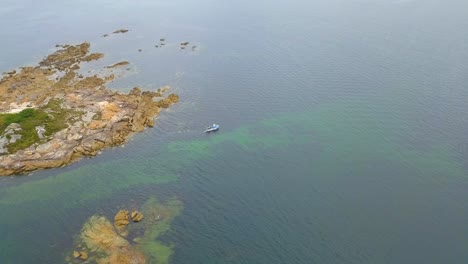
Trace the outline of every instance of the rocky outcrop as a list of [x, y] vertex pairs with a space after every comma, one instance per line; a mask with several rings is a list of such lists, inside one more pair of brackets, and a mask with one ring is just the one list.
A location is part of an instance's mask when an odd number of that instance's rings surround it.
[[[170, 224], [174, 217], [178, 215], [182, 209], [182, 205], [180, 201], [174, 198], [160, 203], [155, 197], [151, 197], [141, 206], [140, 210], [135, 210], [129, 215], [133, 222], [143, 221], [140, 223], [129, 223], [129, 219], [128, 210], [121, 210], [114, 216], [114, 224], [105, 217], [98, 215], [90, 217], [82, 227], [80, 235], [76, 236], [74, 247], [67, 253], [66, 262], [76, 264], [82, 263], [86, 256], [88, 260], [83, 263], [122, 264], [161, 263], [169, 263], [169, 259], [173, 251], [173, 245], [167, 245], [157, 239], [164, 234], [170, 229]], [[130, 239], [122, 236], [118, 229], [120, 227], [115, 223], [123, 221], [125, 226], [131, 234]], [[143, 220], [143, 214], [149, 216]]]
[[76, 252], [78, 251], [73, 251], [72, 255], [73, 257], [73, 258], [77, 259], [86, 260], [88, 259], [88, 253], [84, 251]]
[[88, 258], [88, 256], [87, 252], [81, 251], [80, 254], [80, 259], [85, 260], [89, 259]]
[[142, 213], [138, 211], [133, 211], [131, 214], [131, 218], [133, 222], [140, 222], [143, 218], [144, 217]]
[[128, 224], [130, 223], [129, 218], [129, 211], [127, 210], [121, 210], [115, 215], [114, 220], [114, 225], [116, 229], [122, 236], [126, 236], [127, 234], [126, 229]]
[[117, 233], [109, 220], [101, 216], [92, 216], [85, 224], [82, 229], [80, 238], [84, 245], [91, 251], [95, 253], [98, 257], [96, 260], [97, 263], [130, 264], [141, 264], [146, 263], [144, 255], [140, 252], [134, 249], [128, 241]]
[[[68, 118], [66, 128], [13, 154], [7, 152], [7, 145], [18, 138], [13, 132], [21, 128], [11, 128], [0, 135], [0, 154], [8, 154], [0, 156], [0, 176], [25, 173], [40, 169], [60, 167], [85, 157], [95, 156], [104, 148], [122, 144], [134, 133], [143, 131], [147, 127], [154, 127], [154, 117], [163, 109], [178, 101], [178, 96], [173, 94], [165, 98], [161, 98], [167, 87], [154, 91], [143, 91], [137, 87], [133, 88], [128, 95], [105, 88], [105, 83], [113, 79], [113, 75], [106, 77], [90, 76], [81, 78], [75, 72], [78, 64], [88, 59], [89, 43], [84, 43], [76, 46], [63, 45], [62, 48], [39, 63], [39, 66], [22, 68], [19, 72], [6, 76], [0, 81], [0, 113], [13, 111], [12, 106], [26, 105], [37, 107], [42, 107], [52, 100], [58, 100], [63, 111], [73, 112], [73, 118]], [[39, 137], [44, 136], [43, 126], [38, 126], [37, 131]], [[97, 59], [101, 56], [94, 55], [91, 59]]]

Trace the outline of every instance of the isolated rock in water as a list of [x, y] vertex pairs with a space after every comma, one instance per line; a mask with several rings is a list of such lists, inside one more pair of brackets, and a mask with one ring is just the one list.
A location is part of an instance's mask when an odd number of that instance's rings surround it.
[[189, 42], [183, 42], [179, 45], [185, 46], [189, 44]]
[[122, 66], [128, 65], [130, 63], [127, 61], [123, 61], [119, 62], [109, 66], [106, 66], [106, 68], [116, 68]]
[[[158, 102], [152, 99], [163, 96], [161, 92], [146, 92], [136, 89], [130, 95], [106, 89], [105, 84], [113, 79], [112, 70], [103, 73], [108, 77], [94, 75], [94, 76], [78, 73], [79, 65], [85, 61], [99, 59], [103, 55], [99, 53], [89, 54], [90, 43], [84, 43], [77, 45], [60, 45], [60, 49], [46, 57], [36, 67], [23, 67], [15, 75], [3, 76], [0, 81], [0, 112], [5, 113], [31, 107], [49, 116], [36, 124], [37, 130], [29, 128], [35, 134], [16, 131], [14, 126], [19, 124], [12, 124], [0, 134], [0, 176], [25, 173], [39, 169], [60, 167], [88, 156], [94, 156], [104, 148], [122, 144], [135, 132], [139, 132], [154, 125], [154, 117], [160, 112], [162, 107], [167, 107], [174, 102], [173, 98]], [[128, 64], [122, 61], [108, 67], [115, 67]], [[23, 143], [31, 144], [22, 149]], [[30, 137], [21, 137], [21, 133]], [[48, 129], [44, 134], [42, 128]], [[33, 155], [28, 151], [35, 151]]]
[[133, 222], [139, 222], [143, 219], [143, 215], [142, 213], [137, 211], [133, 211], [131, 214], [131, 218]]
[[130, 30], [124, 29], [120, 29], [115, 31], [114, 30], [113, 34], [124, 33], [126, 33]]
[[126, 227], [129, 223], [129, 211], [125, 210], [121, 210], [115, 215], [114, 220], [114, 225], [116, 229], [120, 232], [123, 232]]

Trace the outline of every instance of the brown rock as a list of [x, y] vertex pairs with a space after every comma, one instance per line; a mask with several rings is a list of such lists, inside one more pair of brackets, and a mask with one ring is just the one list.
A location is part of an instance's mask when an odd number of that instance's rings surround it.
[[154, 127], [154, 119], [150, 118], [148, 118], [145, 123], [144, 125], [148, 127]]
[[141, 264], [146, 263], [144, 255], [140, 252], [134, 249], [126, 239], [119, 235], [117, 233], [110, 222], [105, 217], [93, 216], [84, 225], [80, 236], [84, 244], [92, 251], [97, 253], [97, 263], [128, 264]]
[[105, 102], [104, 106], [103, 104], [103, 109], [101, 113], [101, 119], [104, 120], [109, 120], [113, 117], [119, 112], [120, 112], [120, 108], [116, 103], [112, 102], [111, 103]]
[[80, 259], [84, 260], [88, 259], [88, 254], [86, 252], [82, 251], [80, 253]]
[[130, 30], [124, 29], [120, 29], [115, 31], [114, 30], [113, 34], [124, 33], [126, 33]]
[[131, 218], [133, 222], [140, 222], [143, 218], [143, 214], [141, 212], [137, 211], [133, 211], [131, 214]]
[[106, 123], [101, 120], [91, 120], [91, 121], [88, 126], [89, 129], [95, 130], [104, 128], [106, 125]]
[[141, 90], [139, 87], [135, 87], [130, 91], [129, 95], [140, 96], [142, 91]]
[[115, 215], [114, 220], [114, 225], [117, 230], [122, 233], [129, 223], [129, 211], [127, 210], [121, 210]]
[[167, 98], [173, 103], [177, 103], [179, 100], [179, 96], [175, 94], [169, 94]]
[[117, 63], [116, 63], [112, 65], [105, 67], [108, 68], [114, 68], [122, 66], [127, 65], [130, 63], [126, 61], [122, 61]]

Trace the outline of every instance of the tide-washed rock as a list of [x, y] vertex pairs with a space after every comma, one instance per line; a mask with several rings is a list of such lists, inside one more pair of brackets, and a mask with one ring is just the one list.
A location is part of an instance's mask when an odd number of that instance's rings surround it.
[[143, 214], [141, 212], [137, 211], [133, 211], [131, 214], [131, 218], [133, 222], [140, 222], [143, 218]]
[[[67, 127], [51, 135], [47, 135], [43, 130], [46, 126], [39, 124], [37, 128], [37, 135], [41, 140], [34, 143], [31, 152], [27, 151], [12, 153], [7, 153], [7, 145], [12, 141], [21, 140], [19, 133], [21, 127], [17, 124], [11, 124], [6, 132], [0, 136], [0, 154], [5, 154], [0, 156], [0, 176], [14, 174], [25, 173], [39, 169], [44, 169], [63, 166], [84, 157], [90, 157], [95, 155], [105, 148], [122, 144], [135, 132], [139, 132], [148, 127], [154, 126], [154, 119], [160, 110], [178, 101], [176, 95], [170, 95], [166, 98], [157, 98], [163, 101], [157, 102], [153, 101], [155, 97], [160, 97], [167, 91], [167, 87], [162, 88], [155, 92], [143, 91], [136, 86], [128, 95], [106, 89], [105, 84], [115, 78], [112, 74], [107, 77], [93, 76], [79, 76], [77, 63], [83, 63], [89, 59], [98, 59], [102, 56], [89, 57], [89, 42], [77, 45], [68, 45], [60, 46], [56, 52], [48, 56], [35, 67], [23, 67], [17, 74], [10, 76], [5, 76], [0, 82], [0, 112], [10, 111], [10, 105], [23, 106], [30, 106], [34, 108], [44, 107], [53, 100], [60, 100], [59, 107], [71, 116], [65, 123]], [[53, 114], [61, 111], [52, 111], [48, 114], [53, 118]]]
[[114, 220], [114, 225], [117, 230], [121, 233], [125, 234], [125, 230], [128, 224], [130, 223], [129, 218], [129, 211], [127, 210], [121, 210], [115, 215]]
[[89, 259], [88, 258], [88, 256], [87, 252], [81, 251], [80, 254], [80, 259], [85, 260]]
[[88, 248], [97, 255], [97, 263], [128, 264], [142, 264], [146, 263], [144, 255], [140, 252], [134, 249], [127, 240], [118, 234], [110, 222], [105, 217], [99, 216], [93, 216], [84, 224], [80, 237], [83, 243]]

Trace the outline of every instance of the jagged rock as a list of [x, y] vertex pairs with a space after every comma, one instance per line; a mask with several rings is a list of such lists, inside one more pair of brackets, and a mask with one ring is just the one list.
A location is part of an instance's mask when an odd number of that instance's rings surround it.
[[133, 211], [131, 214], [131, 218], [133, 222], [139, 222], [143, 219], [143, 215], [142, 213], [137, 211]]
[[130, 91], [129, 95], [140, 96], [142, 91], [141, 90], [139, 87], [135, 87]]
[[129, 223], [129, 211], [127, 210], [121, 210], [115, 215], [114, 220], [114, 225], [117, 230], [121, 233], [125, 233], [123, 232]]

